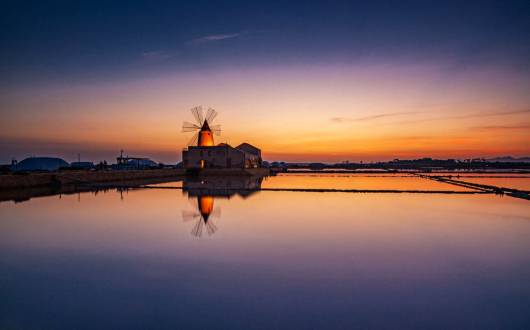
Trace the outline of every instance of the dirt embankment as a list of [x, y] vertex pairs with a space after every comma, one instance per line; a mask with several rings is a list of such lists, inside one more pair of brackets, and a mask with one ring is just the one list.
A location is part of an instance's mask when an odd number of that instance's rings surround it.
[[5, 189], [24, 188], [45, 186], [62, 185], [84, 183], [93, 183], [110, 182], [132, 180], [155, 178], [178, 177], [185, 174], [184, 170], [180, 169], [153, 169], [151, 170], [101, 171], [70, 171], [51, 173], [10, 174], [6, 175], [0, 175], [0, 189]]

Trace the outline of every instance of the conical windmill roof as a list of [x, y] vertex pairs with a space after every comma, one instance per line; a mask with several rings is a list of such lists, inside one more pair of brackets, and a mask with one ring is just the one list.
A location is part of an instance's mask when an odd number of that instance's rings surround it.
[[204, 122], [201, 128], [201, 130], [204, 130], [211, 131], [210, 126], [209, 128], [208, 121], [206, 120], [204, 120]]

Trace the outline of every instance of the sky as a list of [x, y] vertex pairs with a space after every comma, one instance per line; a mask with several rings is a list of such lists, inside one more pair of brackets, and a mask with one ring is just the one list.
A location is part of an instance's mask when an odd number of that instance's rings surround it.
[[131, 156], [145, 156], [164, 163], [178, 162], [191, 134], [181, 132], [182, 121], [192, 121], [190, 109], [198, 105], [215, 108], [219, 113], [215, 123], [221, 125], [222, 133], [215, 141], [236, 145], [245, 141], [262, 149], [264, 159], [302, 162], [379, 161], [425, 157], [462, 159], [475, 157], [530, 156], [530, 1], [367, 1], [278, 2], [272, 1], [56, 1], [6, 1], [0, 13], [0, 163], [32, 156], [57, 156], [73, 162], [80, 155], [82, 160], [114, 162], [121, 149]]

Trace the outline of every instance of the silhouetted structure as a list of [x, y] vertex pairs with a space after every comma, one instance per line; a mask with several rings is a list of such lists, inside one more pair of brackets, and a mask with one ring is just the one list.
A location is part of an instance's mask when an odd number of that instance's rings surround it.
[[218, 113], [214, 109], [210, 108], [207, 110], [206, 117], [203, 114], [202, 106], [197, 106], [190, 110], [194, 118], [196, 123], [184, 122], [182, 129], [183, 132], [195, 132], [192, 138], [188, 143], [189, 146], [196, 145], [202, 147], [210, 147], [215, 146], [214, 141], [213, 135], [221, 135], [221, 129], [220, 125], [211, 126]]
[[119, 169], [143, 169], [154, 168], [159, 167], [157, 163], [148, 158], [142, 157], [135, 157], [123, 156], [123, 150], [121, 150], [120, 155], [117, 159], [117, 164], [112, 168]]
[[526, 171], [530, 169], [530, 162], [520, 161], [526, 159], [524, 158], [518, 161], [514, 160], [510, 162], [502, 162], [483, 159], [468, 159], [464, 160], [421, 158], [422, 159], [404, 160], [396, 159], [386, 162], [374, 162], [370, 163], [362, 162], [357, 163], [351, 162], [345, 162], [333, 164], [313, 163], [292, 163], [274, 162], [270, 163], [270, 167], [277, 167], [281, 165], [282, 169], [292, 170], [301, 169], [321, 170], [332, 169], [355, 170], [364, 170], [405, 171], [409, 170], [426, 172], [446, 170], [453, 171], [458, 171], [467, 170], [472, 171], [511, 170], [519, 170]]
[[12, 170], [13, 172], [22, 171], [56, 171], [62, 168], [68, 167], [69, 165], [66, 161], [60, 158], [52, 157], [31, 157], [23, 160], [13, 165]]
[[262, 161], [260, 149], [247, 143], [243, 143], [235, 148], [225, 143], [215, 145], [213, 135], [220, 135], [221, 131], [220, 125], [211, 126], [211, 124], [218, 114], [214, 109], [209, 108], [204, 118], [201, 106], [190, 109], [197, 123], [184, 122], [182, 132], [196, 132], [188, 144], [188, 148], [183, 150], [182, 156], [183, 162], [183, 167], [189, 169], [216, 168], [220, 169], [227, 168], [260, 168]]
[[70, 167], [73, 169], [86, 169], [84, 170], [95, 168], [95, 166], [93, 162], [83, 161], [79, 161], [75, 162], [71, 162]]

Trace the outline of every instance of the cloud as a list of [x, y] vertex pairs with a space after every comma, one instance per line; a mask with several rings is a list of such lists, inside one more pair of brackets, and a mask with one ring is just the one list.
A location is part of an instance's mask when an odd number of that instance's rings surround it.
[[178, 55], [177, 52], [162, 51], [160, 50], [158, 51], [150, 51], [144, 52], [141, 54], [141, 58], [146, 61], [151, 62], [158, 62], [167, 60], [173, 58]]
[[517, 114], [530, 113], [530, 109], [526, 109], [524, 110], [505, 111], [497, 112], [476, 113], [472, 114], [462, 115], [460, 115], [449, 117], [452, 119], [459, 119], [476, 118], [489, 117], [502, 116], [513, 115]]
[[363, 121], [367, 121], [390, 117], [402, 116], [407, 115], [415, 114], [418, 112], [395, 112], [393, 113], [386, 113], [375, 115], [363, 117], [356, 118], [340, 117], [333, 117], [331, 120], [338, 123], [355, 122]]
[[224, 34], [210, 35], [195, 39], [191, 40], [188, 44], [199, 44], [213, 42], [230, 39], [236, 38], [242, 35], [244, 33], [235, 33], [231, 34]]
[[478, 130], [515, 130], [513, 131], [522, 130], [530, 130], [530, 122], [529, 124], [513, 125], [501, 125], [483, 126], [479, 126], [471, 127], [471, 129]]
[[530, 113], [530, 109], [526, 109], [522, 110], [504, 111], [489, 112], [475, 113], [459, 115], [444, 116], [432, 118], [428, 118], [416, 120], [398, 122], [398, 124], [403, 124], [418, 123], [432, 121], [444, 120], [461, 119], [465, 119], [482, 118], [489, 117], [506, 116]]

